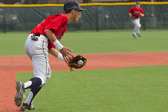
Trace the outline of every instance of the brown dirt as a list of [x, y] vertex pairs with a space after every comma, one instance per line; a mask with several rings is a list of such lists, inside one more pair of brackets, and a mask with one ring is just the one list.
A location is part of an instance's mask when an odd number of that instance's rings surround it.
[[[168, 52], [157, 52], [152, 53], [118, 53], [90, 54], [83, 54], [87, 59], [88, 60], [86, 66], [81, 69], [98, 69], [113, 68], [132, 67], [136, 66], [155, 65], [168, 65]], [[20, 109], [14, 105], [14, 97], [16, 93], [15, 87], [14, 87], [16, 80], [15, 73], [22, 72], [32, 72], [33, 70], [32, 64], [30, 59], [26, 56], [0, 56], [0, 74], [1, 72], [0, 78], [1, 80], [0, 85], [1, 89], [0, 96], [0, 112], [16, 112]], [[52, 71], [67, 70], [69, 70], [65, 62], [54, 57], [50, 55], [49, 54], [50, 64]]]

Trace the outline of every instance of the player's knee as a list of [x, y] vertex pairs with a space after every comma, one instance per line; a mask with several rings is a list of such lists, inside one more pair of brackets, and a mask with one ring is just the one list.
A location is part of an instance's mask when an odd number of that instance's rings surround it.
[[41, 76], [36, 76], [41, 79], [41, 85], [44, 85], [45, 83], [45, 78]]
[[138, 24], [137, 27], [140, 28], [141, 28], [141, 24]]

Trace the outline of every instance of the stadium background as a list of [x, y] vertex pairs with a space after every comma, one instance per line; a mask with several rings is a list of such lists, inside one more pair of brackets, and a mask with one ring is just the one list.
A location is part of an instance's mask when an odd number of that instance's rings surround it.
[[[67, 26], [69, 31], [84, 30], [98, 30], [96, 31], [103, 30], [130, 29], [134, 28], [132, 23], [129, 19], [128, 12], [127, 12], [131, 7], [135, 6], [135, 2], [133, 2], [130, 0], [123, 0], [119, 1], [111, 0], [78, 0], [82, 7], [86, 9], [87, 10], [82, 12], [82, 16], [79, 21], [78, 23], [71, 23]], [[31, 30], [44, 19], [50, 15], [56, 13], [63, 13], [63, 4], [59, 4], [69, 0], [1, 0], [0, 3], [1, 3], [0, 8], [0, 30], [1, 32], [14, 31], [29, 31]], [[145, 17], [141, 18], [142, 29], [146, 31], [146, 28], [151, 29], [160, 29], [167, 28], [168, 26], [168, 2], [159, 2], [155, 1], [151, 2], [147, 1], [148, 2], [141, 1], [141, 6], [143, 9], [145, 13]], [[91, 3], [85, 3], [87, 2], [93, 2]], [[98, 3], [98, 2], [102, 2], [103, 3]], [[34, 3], [36, 4], [31, 4]]]

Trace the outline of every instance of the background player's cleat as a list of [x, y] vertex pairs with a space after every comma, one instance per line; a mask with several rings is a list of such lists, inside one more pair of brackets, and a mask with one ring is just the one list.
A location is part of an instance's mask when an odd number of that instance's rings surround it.
[[136, 36], [137, 35], [133, 34], [133, 37], [136, 38]]
[[36, 107], [30, 104], [29, 106], [27, 103], [23, 103], [21, 109], [20, 107], [20, 111], [31, 110], [36, 110]]
[[137, 33], [138, 36], [141, 37], [140, 33]]
[[17, 91], [17, 92], [14, 98], [15, 104], [18, 108], [20, 105], [21, 105], [23, 97], [25, 92], [24, 85], [22, 82], [17, 81], [15, 85], [15, 87]]

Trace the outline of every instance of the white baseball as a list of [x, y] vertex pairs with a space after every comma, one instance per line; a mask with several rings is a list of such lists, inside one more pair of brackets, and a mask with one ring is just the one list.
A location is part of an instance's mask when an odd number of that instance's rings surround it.
[[77, 65], [83, 65], [84, 62], [81, 60], [80, 59], [77, 63], [79, 64]]

